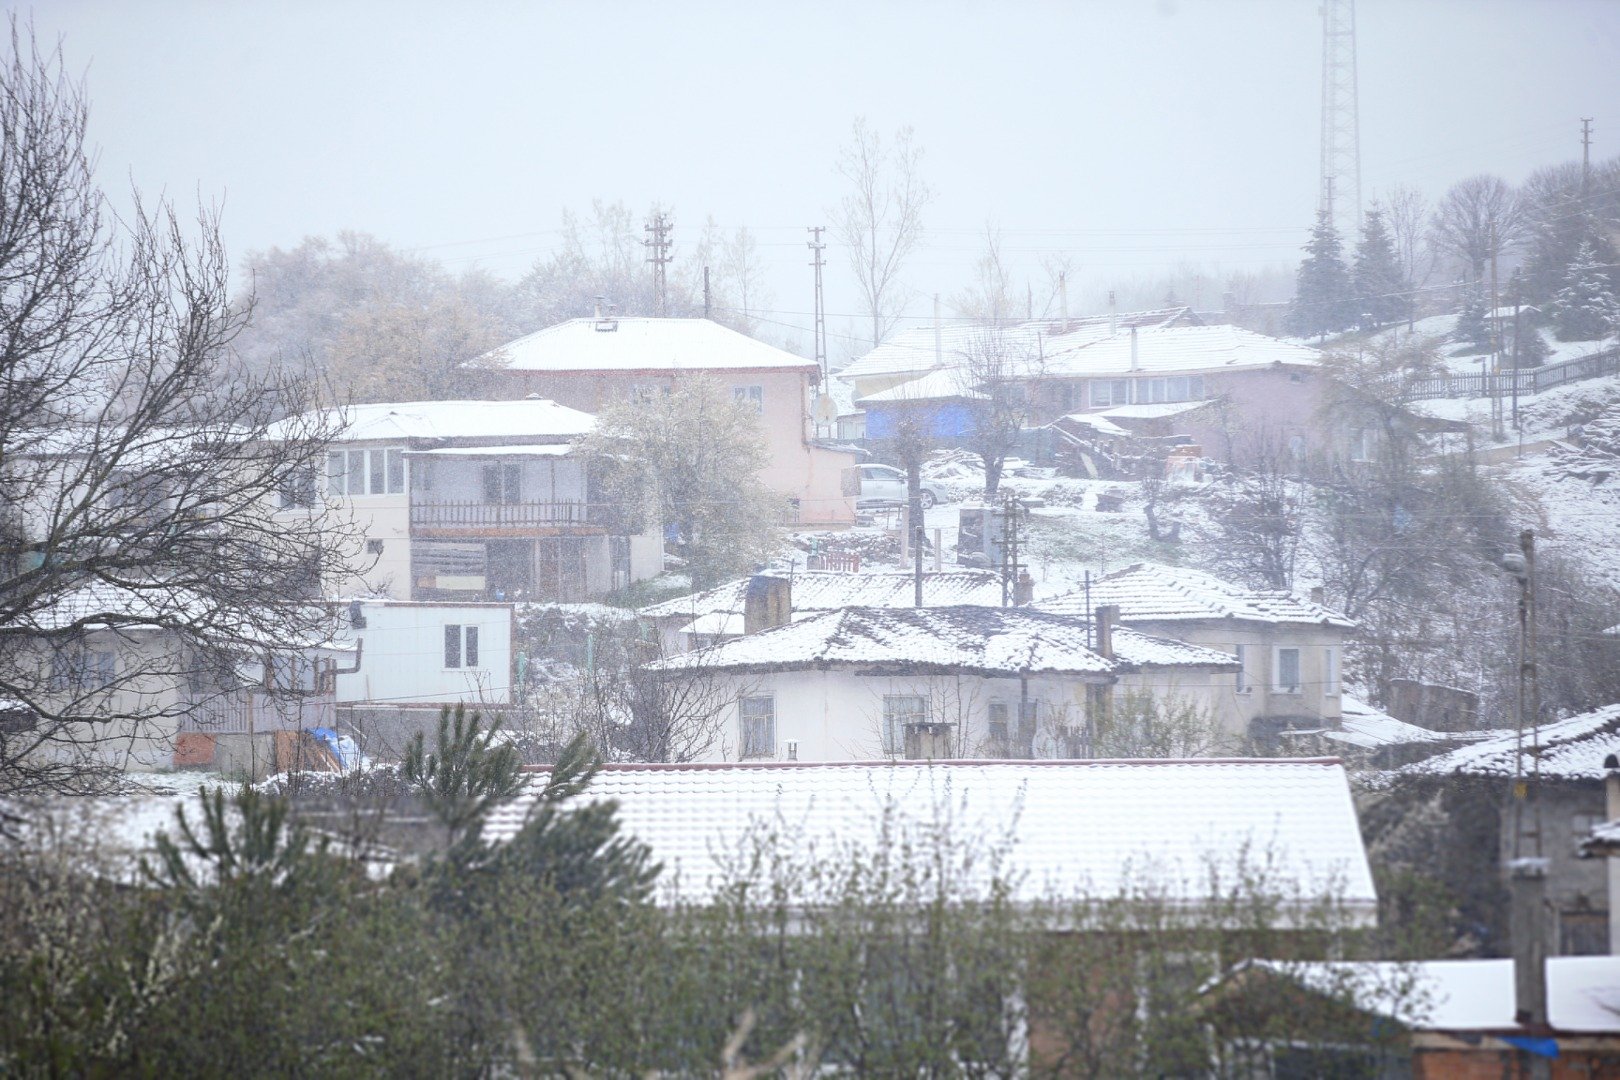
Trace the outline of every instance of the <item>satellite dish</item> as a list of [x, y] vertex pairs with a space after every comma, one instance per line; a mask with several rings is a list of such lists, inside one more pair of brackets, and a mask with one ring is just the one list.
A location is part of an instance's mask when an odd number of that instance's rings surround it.
[[830, 395], [822, 393], [817, 395], [813, 408], [813, 418], [818, 424], [830, 425], [837, 421], [838, 411], [836, 403]]

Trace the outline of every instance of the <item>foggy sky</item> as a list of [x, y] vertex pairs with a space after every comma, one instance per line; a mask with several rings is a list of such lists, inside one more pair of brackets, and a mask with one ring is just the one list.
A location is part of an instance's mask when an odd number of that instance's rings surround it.
[[[927, 213], [930, 239], [905, 276], [918, 296], [960, 289], [992, 221], [1019, 270], [1040, 285], [1042, 256], [1065, 254], [1078, 266], [1076, 292], [1189, 262], [1227, 268], [1296, 262], [1316, 204], [1321, 30], [1313, 0], [1176, 0], [1055, 4], [847, 3], [280, 3], [61, 2], [32, 8], [42, 37], [62, 36], [69, 68], [87, 71], [103, 182], [223, 202], [225, 235], [233, 255], [344, 229], [363, 230], [461, 269], [477, 265], [514, 278], [555, 243], [561, 210], [621, 199], [639, 214], [656, 201], [675, 207], [677, 245], [692, 238], [705, 217], [755, 230], [770, 272], [776, 322], [801, 325], [811, 300], [804, 225], [828, 223], [843, 186], [832, 166], [856, 114], [883, 130], [913, 124], [936, 200]], [[1595, 158], [1620, 155], [1620, 2], [1359, 0], [1357, 13], [1363, 186], [1368, 197], [1399, 181], [1439, 194], [1454, 180], [1485, 170], [1517, 182], [1534, 168], [1579, 156], [1579, 116], [1595, 116]], [[830, 329], [845, 331], [857, 306], [841, 251], [832, 250], [828, 270]]]

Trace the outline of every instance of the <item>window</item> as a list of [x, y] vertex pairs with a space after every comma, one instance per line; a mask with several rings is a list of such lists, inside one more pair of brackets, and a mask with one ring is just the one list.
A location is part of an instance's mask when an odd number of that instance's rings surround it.
[[769, 695], [742, 697], [739, 701], [741, 745], [741, 757], [746, 758], [774, 757], [776, 740], [774, 706], [774, 697]]
[[1240, 666], [1240, 670], [1236, 674], [1236, 692], [1241, 693], [1248, 693], [1252, 689], [1249, 678], [1247, 653], [1248, 647], [1242, 644], [1236, 644], [1234, 648], [1234, 654], [1237, 662]]
[[473, 669], [479, 667], [478, 630], [477, 625], [446, 624], [444, 628], [444, 668], [449, 669]]
[[271, 654], [267, 675], [269, 690], [291, 693], [313, 693], [317, 690], [316, 665], [312, 658], [296, 654]]
[[1356, 431], [1352, 437], [1351, 450], [1351, 460], [1358, 462], [1370, 462], [1376, 459], [1377, 434], [1374, 429], [1363, 428]]
[[328, 452], [327, 458], [327, 486], [330, 493], [336, 495], [366, 495], [399, 494], [405, 491], [406, 480], [403, 450], [396, 448], [375, 448]]
[[1323, 690], [1324, 696], [1337, 696], [1340, 691], [1339, 655], [1337, 647], [1329, 646], [1323, 648]]
[[1114, 380], [1091, 380], [1090, 385], [1091, 403], [1092, 407], [1125, 405], [1129, 403], [1129, 381], [1124, 379]]
[[1202, 376], [1173, 376], [1161, 378], [1140, 378], [1136, 380], [1136, 400], [1140, 403], [1168, 403], [1199, 400], [1203, 397]]
[[302, 467], [282, 477], [278, 488], [279, 504], [283, 509], [312, 507], [315, 503], [317, 478], [313, 467]]
[[757, 415], [763, 415], [763, 387], [758, 385], [734, 386], [732, 390], [735, 402], [746, 407], [750, 411]]
[[380, 539], [368, 539], [366, 542], [366, 552], [370, 555], [379, 555], [383, 554], [384, 548], [384, 541]]
[[927, 722], [929, 718], [928, 702], [925, 697], [910, 695], [885, 695], [884, 700], [883, 735], [883, 752], [890, 754], [903, 754], [905, 750], [905, 734], [907, 725]]
[[987, 715], [987, 733], [990, 740], [1000, 745], [1005, 745], [1009, 735], [1009, 710], [1006, 702], [992, 702], [988, 704]]
[[522, 502], [522, 466], [518, 463], [510, 462], [488, 464], [483, 467], [482, 478], [484, 502], [493, 505], [514, 505]]
[[1296, 647], [1279, 647], [1274, 650], [1274, 689], [1279, 692], [1288, 693], [1299, 693], [1301, 689], [1300, 649]]
[[112, 684], [116, 675], [116, 656], [112, 651], [87, 649], [80, 647], [70, 647], [52, 653], [50, 688], [56, 691], [81, 691], [106, 688]]

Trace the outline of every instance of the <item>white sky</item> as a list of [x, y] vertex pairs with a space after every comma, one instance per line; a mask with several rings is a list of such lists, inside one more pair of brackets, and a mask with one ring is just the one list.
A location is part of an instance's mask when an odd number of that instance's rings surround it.
[[[927, 213], [931, 236], [905, 276], [919, 297], [964, 285], [988, 220], [1001, 227], [1007, 252], [1040, 289], [1042, 255], [1068, 254], [1080, 289], [1196, 262], [1213, 269], [1295, 262], [1313, 213], [1317, 188], [1321, 22], [1313, 0], [1181, 0], [1048, 3], [451, 3], [374, 2], [143, 3], [61, 1], [31, 7], [41, 36], [62, 35], [70, 68], [87, 69], [104, 180], [224, 200], [226, 240], [236, 254], [349, 227], [461, 267], [477, 265], [514, 277], [554, 244], [561, 210], [621, 199], [639, 214], [656, 201], [675, 207], [677, 246], [709, 216], [757, 232], [781, 322], [802, 324], [812, 290], [804, 226], [827, 222], [843, 188], [832, 166], [856, 114], [884, 130], [913, 124], [937, 198]], [[1360, 0], [1357, 13], [1364, 192], [1405, 181], [1436, 195], [1462, 176], [1489, 170], [1516, 182], [1535, 167], [1579, 156], [1579, 116], [1595, 116], [1594, 158], [1620, 156], [1620, 3], [1613, 0]], [[829, 330], [844, 331], [856, 304], [841, 251], [829, 251]]]

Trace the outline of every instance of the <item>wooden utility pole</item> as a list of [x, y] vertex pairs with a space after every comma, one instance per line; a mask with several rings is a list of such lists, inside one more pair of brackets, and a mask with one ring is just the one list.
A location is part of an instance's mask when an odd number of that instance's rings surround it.
[[1491, 323], [1492, 377], [1490, 386], [1491, 410], [1494, 437], [1501, 440], [1504, 436], [1502, 406], [1497, 378], [1500, 367], [1501, 352], [1500, 339], [1500, 321], [1498, 317], [1498, 288], [1496, 226], [1494, 220], [1490, 227], [1491, 273]]
[[1581, 188], [1583, 199], [1587, 196], [1590, 184], [1590, 159], [1591, 129], [1592, 117], [1581, 118], [1582, 128], [1582, 161]]

